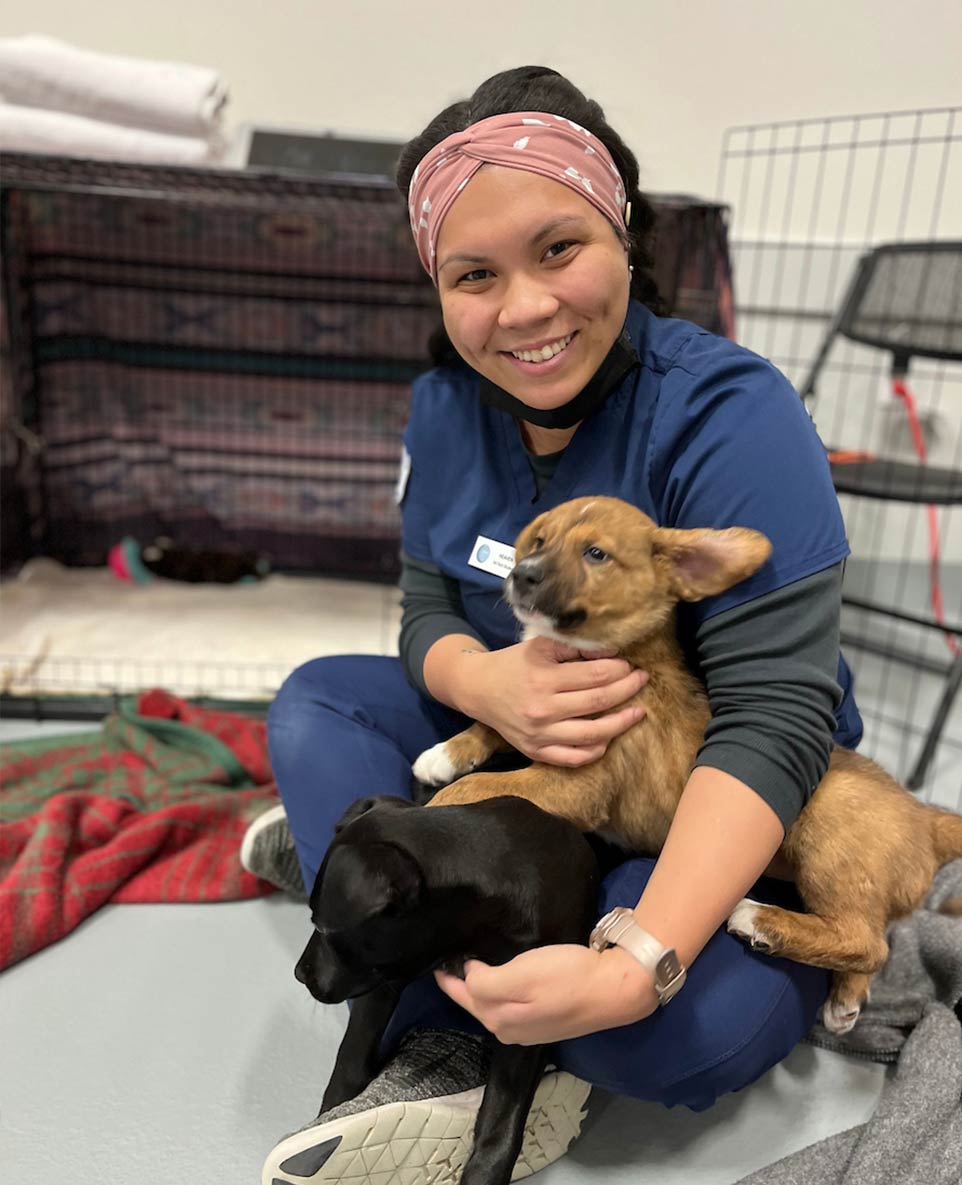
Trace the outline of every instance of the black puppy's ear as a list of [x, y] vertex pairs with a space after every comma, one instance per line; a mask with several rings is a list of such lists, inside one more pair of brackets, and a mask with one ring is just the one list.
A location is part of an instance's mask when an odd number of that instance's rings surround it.
[[338, 834], [353, 821], [369, 811], [378, 801], [377, 797], [370, 796], [356, 801], [349, 806], [335, 825], [334, 834]]
[[370, 862], [369, 879], [365, 894], [369, 899], [372, 911], [388, 915], [400, 913], [417, 904], [423, 891], [423, 880], [419, 866], [410, 854], [391, 843], [375, 843], [367, 848], [366, 854]]
[[376, 807], [409, 807], [413, 805], [412, 801], [391, 795], [376, 795], [360, 799], [350, 805], [336, 824], [334, 830], [335, 835], [339, 834], [342, 830], [362, 816]]

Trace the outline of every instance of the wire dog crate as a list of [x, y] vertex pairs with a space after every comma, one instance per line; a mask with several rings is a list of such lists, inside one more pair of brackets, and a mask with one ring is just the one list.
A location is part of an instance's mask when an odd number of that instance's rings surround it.
[[[734, 210], [731, 243], [739, 341], [778, 364], [804, 396], [831, 458], [852, 551], [843, 585], [843, 646], [855, 672], [857, 698], [867, 726], [862, 749], [932, 799], [962, 809], [962, 700], [956, 695], [962, 634], [962, 515], [955, 496], [962, 478], [962, 366], [957, 356], [962, 324], [962, 287], [945, 271], [962, 238], [962, 107], [789, 121], [729, 129], [723, 140], [717, 192]], [[859, 489], [858, 471], [878, 473], [880, 464], [917, 491], [941, 489], [943, 497], [896, 498], [892, 488]], [[925, 343], [924, 305], [936, 308], [938, 346], [917, 351], [906, 376], [894, 338], [906, 333]], [[849, 299], [868, 278], [869, 258], [880, 260], [875, 275], [888, 280], [887, 292], [859, 322]], [[894, 260], [908, 257], [914, 245], [927, 262], [894, 279]], [[933, 723], [944, 708], [937, 743], [932, 745]]]
[[398, 521], [393, 495], [410, 380], [427, 365], [426, 339], [437, 318], [433, 291], [411, 251], [403, 204], [389, 182], [337, 179], [318, 183], [221, 171], [140, 167], [8, 154], [4, 160], [2, 221], [11, 382], [7, 423], [18, 439], [19, 552], [53, 556], [70, 565], [100, 564], [119, 537], [165, 535], [201, 548], [229, 545], [266, 552], [276, 568], [389, 579], [396, 573]]
[[[292, 664], [318, 654], [311, 641], [321, 604], [339, 621], [339, 649], [368, 645], [379, 621], [382, 651], [396, 606], [382, 599], [398, 570], [399, 518], [394, 495], [411, 379], [430, 365], [426, 343], [440, 320], [436, 294], [417, 257], [404, 204], [390, 181], [352, 176], [303, 177], [256, 172], [135, 165], [9, 153], [0, 176], [0, 222], [4, 262], [0, 399], [3, 568], [20, 576], [5, 587], [5, 615], [24, 627], [0, 638], [0, 690], [17, 694], [4, 710], [44, 711], [52, 700], [76, 695], [101, 701], [140, 682], [176, 683], [180, 694], [269, 698]], [[719, 203], [668, 195], [653, 199], [660, 219], [654, 266], [660, 287], [674, 311], [720, 333], [732, 329], [726, 210]], [[269, 557], [278, 601], [257, 609], [263, 590], [233, 586], [221, 591], [220, 614], [203, 599], [149, 608], [172, 591], [119, 589], [104, 565], [110, 548], [126, 535], [145, 543], [160, 535], [195, 549], [256, 551]], [[211, 621], [210, 632], [186, 641], [187, 622]], [[103, 619], [127, 622], [125, 647]]]

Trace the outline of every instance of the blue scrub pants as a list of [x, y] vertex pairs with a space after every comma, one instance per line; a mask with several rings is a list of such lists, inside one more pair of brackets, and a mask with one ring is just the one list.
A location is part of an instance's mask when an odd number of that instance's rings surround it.
[[[744, 943], [721, 930], [712, 937], [688, 974], [687, 984], [668, 1006], [638, 1023], [561, 1042], [552, 1053], [557, 1066], [608, 1091], [668, 1105], [683, 1104], [694, 1110], [706, 1109], [721, 1095], [749, 1085], [785, 1056], [809, 1031], [828, 992], [830, 977], [826, 971], [753, 953]], [[372, 794], [409, 795], [412, 762], [422, 751], [466, 727], [467, 718], [425, 698], [407, 682], [398, 659], [376, 656], [340, 656], [312, 660], [294, 671], [282, 687], [269, 713], [268, 728], [271, 761], [297, 848], [306, 885], [311, 888], [339, 817], [354, 800]], [[406, 987], [384, 1042], [391, 1049], [408, 1029], [428, 1027], [480, 1032], [478, 1023], [440, 991], [431, 976]], [[630, 858], [603, 881], [598, 904], [598, 916], [617, 905], [635, 906], [654, 865], [651, 859]], [[749, 893], [755, 899], [799, 908], [792, 886], [764, 878]]]

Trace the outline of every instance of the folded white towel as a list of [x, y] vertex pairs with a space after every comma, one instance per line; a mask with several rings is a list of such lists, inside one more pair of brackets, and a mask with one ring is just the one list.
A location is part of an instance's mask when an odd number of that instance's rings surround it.
[[219, 142], [183, 136], [177, 136], [101, 122], [76, 115], [0, 103], [0, 150], [23, 151], [88, 158], [191, 165], [206, 165], [217, 163], [223, 151]]
[[204, 137], [217, 131], [229, 89], [214, 70], [186, 64], [143, 60], [85, 50], [47, 36], [30, 34], [17, 37], [0, 39], [0, 94], [11, 104], [57, 110], [100, 120], [187, 136]]

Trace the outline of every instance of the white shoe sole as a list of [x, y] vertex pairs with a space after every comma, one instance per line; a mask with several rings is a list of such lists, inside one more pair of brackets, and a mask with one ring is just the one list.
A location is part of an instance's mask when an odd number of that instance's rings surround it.
[[239, 858], [241, 864], [244, 869], [257, 875], [250, 866], [250, 859], [256, 839], [265, 829], [280, 820], [286, 818], [286, 811], [283, 804], [279, 804], [258, 816], [248, 827], [245, 832], [242, 841]]
[[[386, 1104], [292, 1134], [273, 1149], [262, 1171], [262, 1185], [317, 1185], [324, 1182], [349, 1182], [354, 1185], [456, 1185], [472, 1148], [475, 1122], [485, 1088], [479, 1088], [440, 1098]], [[562, 1071], [550, 1071], [543, 1076], [535, 1095], [526, 1124], [522, 1146], [511, 1180], [521, 1180], [563, 1156], [580, 1131], [590, 1084]]]

